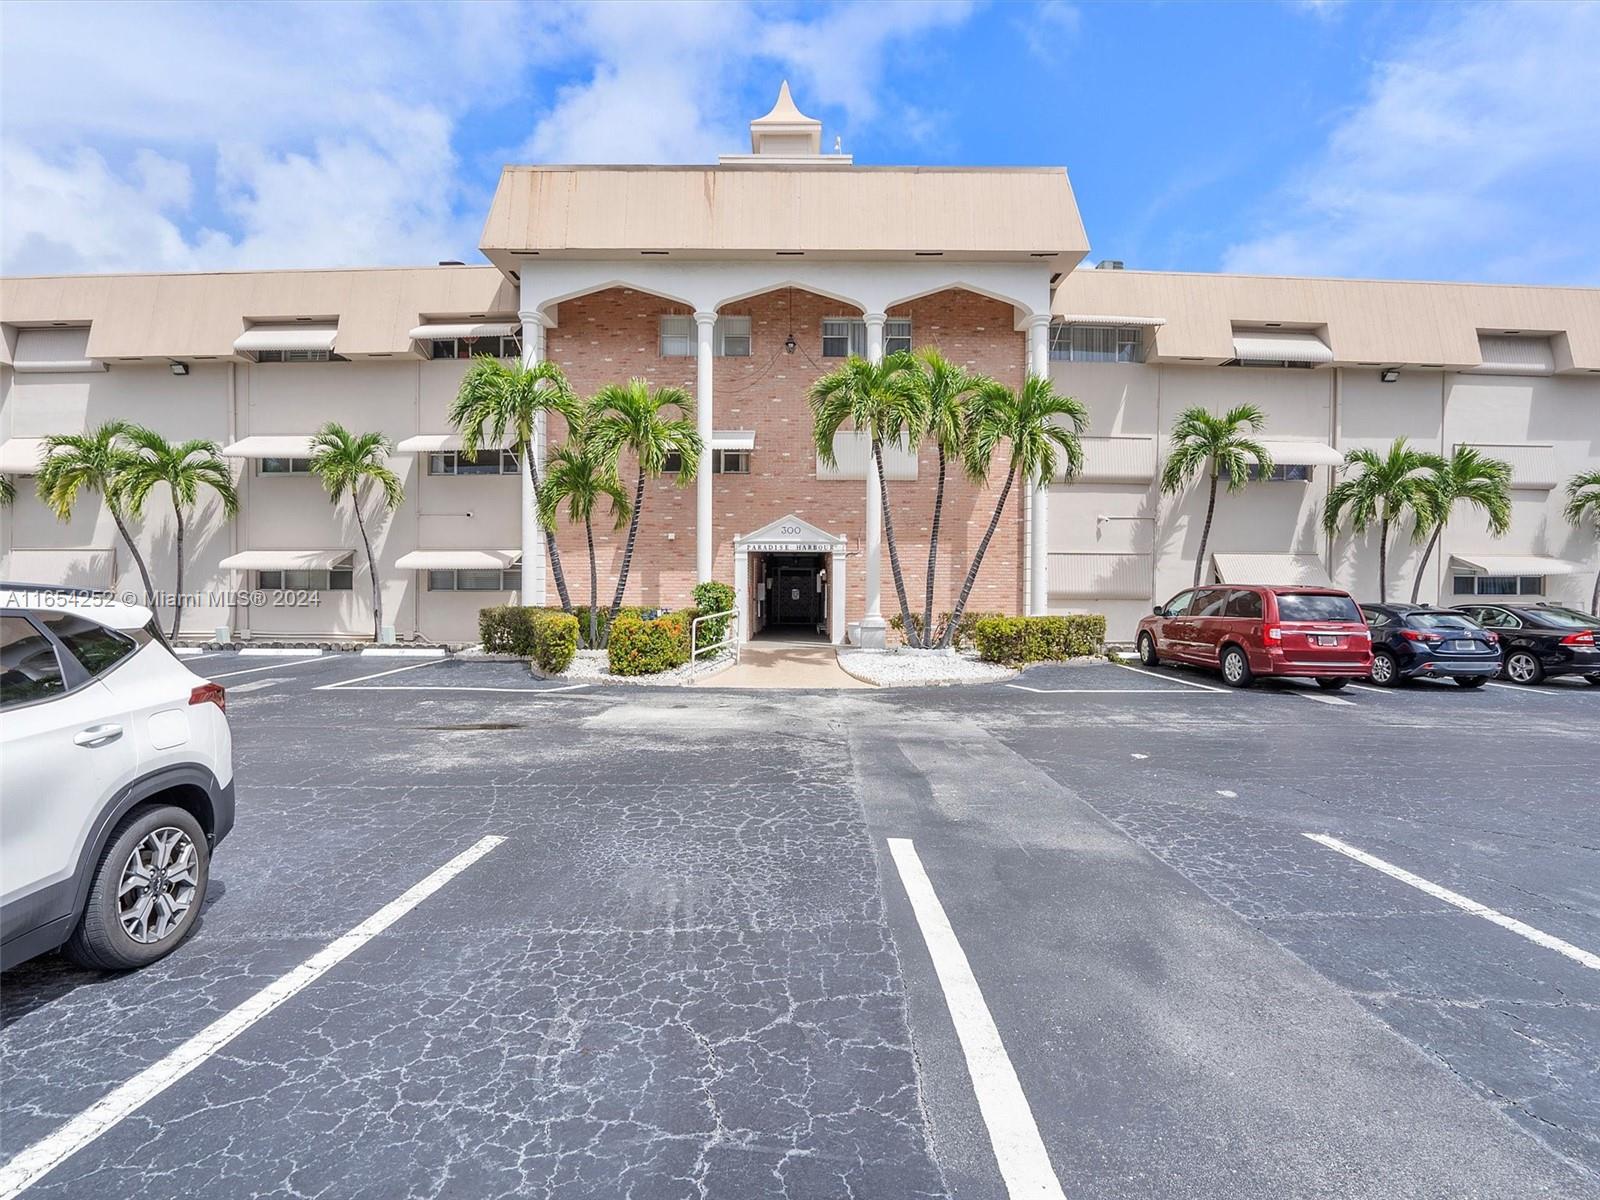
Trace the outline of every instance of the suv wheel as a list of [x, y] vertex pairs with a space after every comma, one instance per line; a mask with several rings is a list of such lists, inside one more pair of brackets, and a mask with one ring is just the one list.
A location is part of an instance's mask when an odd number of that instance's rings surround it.
[[1600, 674], [1592, 674], [1584, 677], [1586, 683], [1592, 686], [1600, 686]]
[[1545, 675], [1545, 670], [1537, 658], [1526, 650], [1518, 650], [1510, 654], [1506, 659], [1505, 674], [1514, 683], [1526, 685], [1540, 684]]
[[1374, 654], [1369, 676], [1376, 685], [1387, 687], [1397, 686], [1402, 680], [1397, 663], [1393, 655], [1386, 651], [1378, 651]]
[[203, 829], [192, 814], [173, 805], [147, 804], [134, 808], [117, 827], [95, 871], [85, 910], [64, 951], [74, 962], [93, 969], [116, 970], [143, 967], [165, 956], [187, 937], [197, 921], [209, 878], [209, 850]]
[[1220, 662], [1221, 670], [1224, 682], [1233, 687], [1242, 688], [1250, 686], [1253, 681], [1253, 675], [1244, 651], [1236, 646], [1229, 646], [1223, 651]]
[[[1137, 642], [1137, 653], [1142, 664], [1147, 667], [1154, 667], [1159, 665], [1160, 661], [1152, 637], [1149, 633], [1141, 633]], [[1591, 680], [1591, 682], [1600, 682], [1600, 680]]]

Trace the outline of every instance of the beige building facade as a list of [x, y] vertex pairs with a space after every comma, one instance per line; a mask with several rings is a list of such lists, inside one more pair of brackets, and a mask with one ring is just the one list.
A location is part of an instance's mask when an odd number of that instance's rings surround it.
[[[1083, 474], [1013, 498], [979, 580], [973, 608], [1017, 612], [1105, 611], [1115, 637], [1194, 576], [1204, 488], [1166, 497], [1157, 486], [1171, 428], [1183, 408], [1259, 404], [1278, 471], [1221, 500], [1203, 574], [1226, 581], [1328, 580], [1376, 598], [1374, 538], [1321, 532], [1320, 509], [1346, 450], [1406, 438], [1433, 451], [1474, 444], [1513, 465], [1513, 526], [1494, 539], [1471, 512], [1458, 514], [1423, 576], [1421, 598], [1447, 602], [1479, 591], [1586, 604], [1600, 549], [1561, 518], [1564, 481], [1600, 465], [1600, 290], [1198, 275], [1095, 268], [1064, 170], [865, 167], [821, 150], [821, 125], [797, 112], [785, 89], [773, 111], [751, 124], [751, 149], [706, 167], [508, 167], [481, 237], [488, 266], [0, 279], [0, 471], [16, 482], [17, 499], [0, 514], [0, 578], [139, 590], [137, 574], [103, 506], [89, 498], [63, 523], [32, 494], [44, 438], [120, 419], [218, 443], [235, 466], [242, 510], [232, 522], [203, 500], [187, 544], [185, 636], [262, 640], [371, 637], [370, 587], [353, 520], [303, 471], [307, 438], [327, 420], [389, 436], [407, 499], [378, 525], [375, 545], [387, 623], [400, 641], [471, 642], [484, 605], [555, 602], [542, 536], [525, 514], [528, 481], [512, 456], [462, 460], [446, 414], [473, 353], [559, 363], [582, 395], [634, 376], [687, 390], [709, 459], [689, 487], [650, 483], [627, 602], [679, 606], [701, 578], [734, 583], [746, 634], [785, 624], [880, 642], [895, 603], [870, 457], [845, 437], [830, 468], [813, 452], [806, 389], [845, 357], [925, 345], [1012, 386], [1045, 374], [1090, 411]], [[887, 456], [892, 521], [915, 597], [923, 590], [935, 457], [925, 448]], [[1000, 470], [988, 485], [951, 479], [936, 606], [947, 610], [997, 496]], [[158, 496], [134, 528], [159, 590], [173, 580], [171, 508]], [[581, 531], [557, 531], [575, 602], [587, 601], [587, 560]], [[1409, 596], [1420, 553], [1403, 531], [1391, 552], [1391, 596]], [[606, 526], [598, 550], [604, 598], [614, 585], [622, 540]]]

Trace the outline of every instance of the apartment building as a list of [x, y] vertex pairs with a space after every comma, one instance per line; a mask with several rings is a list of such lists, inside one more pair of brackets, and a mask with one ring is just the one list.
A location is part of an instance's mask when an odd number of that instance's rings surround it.
[[[750, 124], [750, 149], [709, 166], [507, 167], [480, 239], [489, 266], [0, 279], [0, 471], [17, 481], [17, 500], [0, 515], [0, 578], [138, 589], [108, 513], [89, 499], [62, 523], [31, 494], [44, 439], [122, 417], [175, 437], [213, 438], [236, 465], [242, 511], [230, 522], [206, 499], [188, 535], [185, 634], [242, 638], [371, 637], [370, 587], [349, 506], [334, 507], [305, 467], [309, 436], [327, 420], [388, 435], [407, 499], [377, 523], [375, 543], [387, 622], [400, 640], [471, 641], [483, 605], [555, 602], [543, 538], [526, 514], [527, 485], [514, 455], [493, 450], [467, 460], [445, 414], [473, 354], [559, 363], [581, 395], [634, 376], [687, 390], [708, 455], [689, 487], [664, 477], [648, 486], [627, 602], [679, 605], [702, 578], [734, 583], [745, 633], [804, 628], [878, 644], [895, 603], [882, 527], [889, 516], [913, 590], [921, 595], [936, 465], [931, 448], [887, 452], [888, 514], [862, 440], [841, 434], [831, 468], [815, 454], [805, 394], [813, 381], [845, 358], [925, 345], [1012, 386], [1043, 374], [1090, 410], [1084, 472], [1014, 497], [979, 576], [973, 608], [1024, 612], [1105, 611], [1114, 636], [1194, 577], [1204, 488], [1166, 497], [1157, 486], [1171, 425], [1182, 408], [1257, 403], [1267, 414], [1273, 474], [1221, 499], [1202, 574], [1224, 581], [1328, 580], [1375, 595], [1375, 539], [1320, 531], [1320, 508], [1346, 450], [1406, 437], [1433, 450], [1476, 444], [1513, 465], [1513, 526], [1494, 539], [1469, 512], [1454, 521], [1424, 575], [1424, 600], [1484, 593], [1584, 602], [1597, 564], [1594, 536], [1561, 520], [1561, 483], [1600, 464], [1600, 290], [1196, 275], [1093, 268], [1068, 176], [1060, 169], [867, 167], [823, 150], [820, 123], [799, 113], [785, 87], [772, 111]], [[935, 604], [948, 609], [997, 498], [1000, 470], [987, 484], [949, 478]], [[160, 588], [173, 580], [171, 510], [156, 499], [134, 529]], [[574, 587], [588, 579], [583, 530], [561, 525], [557, 540]], [[623, 540], [601, 521], [597, 548], [603, 595], [614, 586]], [[1408, 595], [1419, 552], [1402, 533], [1391, 554], [1391, 575]], [[563, 433], [543, 430], [541, 453]]]

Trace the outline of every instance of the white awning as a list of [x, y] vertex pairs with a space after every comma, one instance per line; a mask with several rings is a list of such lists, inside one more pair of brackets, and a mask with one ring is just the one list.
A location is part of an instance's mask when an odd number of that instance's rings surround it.
[[711, 448], [715, 450], [753, 450], [755, 445], [755, 432], [748, 430], [715, 430], [712, 435]]
[[1234, 357], [1244, 362], [1265, 362], [1284, 361], [1297, 363], [1322, 364], [1333, 361], [1332, 350], [1313, 333], [1235, 329], [1233, 335]]
[[1297, 585], [1331, 586], [1331, 580], [1321, 559], [1316, 554], [1214, 554], [1212, 560], [1217, 582], [1232, 584]]
[[[449, 451], [460, 451], [463, 440], [459, 434], [441, 434], [423, 434], [401, 439], [395, 447], [397, 453], [433, 453]], [[501, 448], [483, 444], [479, 451]]]
[[424, 324], [412, 329], [409, 334], [410, 338], [417, 340], [449, 339], [515, 335], [520, 331], [520, 322], [515, 320]]
[[288, 325], [257, 325], [248, 329], [235, 340], [233, 346], [235, 353], [254, 354], [264, 351], [332, 351], [337, 334], [337, 325], [292, 324]]
[[0, 443], [0, 473], [6, 474], [25, 475], [37, 474], [45, 453], [46, 438], [10, 438]]
[[90, 330], [86, 325], [77, 327], [23, 328], [18, 330], [15, 353], [12, 362], [13, 370], [19, 374], [42, 373], [72, 373], [107, 370], [105, 363], [88, 357], [87, 346]]
[[1527, 555], [1477, 554], [1468, 552], [1452, 554], [1452, 562], [1473, 571], [1491, 575], [1515, 575], [1540, 576], [1574, 574], [1587, 569], [1581, 564], [1553, 557]]
[[223, 447], [222, 454], [226, 457], [249, 459], [284, 458], [309, 458], [312, 454], [311, 435], [268, 435], [247, 437]]
[[1274, 464], [1281, 465], [1334, 466], [1342, 465], [1345, 460], [1345, 454], [1326, 443], [1310, 440], [1256, 438], [1257, 442], [1271, 455]]
[[223, 558], [219, 563], [219, 567], [236, 570], [267, 570], [324, 569], [349, 565], [353, 555], [353, 550], [336, 548], [331, 549], [281, 550], [257, 550], [245, 551]]
[[505, 569], [517, 565], [521, 557], [520, 551], [506, 550], [457, 549], [453, 550], [415, 550], [402, 555], [394, 562], [397, 568], [407, 570], [491, 569]]
[[1069, 325], [1133, 327], [1154, 328], [1166, 325], [1165, 317], [1097, 314], [1067, 314], [1056, 319], [1060, 322]]

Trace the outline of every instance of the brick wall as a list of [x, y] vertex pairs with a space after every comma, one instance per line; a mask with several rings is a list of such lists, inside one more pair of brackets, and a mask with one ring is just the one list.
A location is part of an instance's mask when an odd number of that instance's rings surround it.
[[[821, 357], [820, 321], [825, 317], [855, 315], [836, 302], [801, 290], [781, 290], [725, 307], [724, 314], [752, 317], [752, 356], [717, 359], [714, 380], [715, 428], [755, 430], [750, 474], [714, 477], [715, 569], [717, 579], [732, 582], [733, 539], [791, 513], [849, 539], [848, 619], [857, 620], [863, 611], [864, 482], [817, 480], [806, 392], [813, 380], [838, 363]], [[547, 356], [562, 367], [581, 397], [611, 382], [642, 376], [653, 386], [674, 385], [694, 394], [696, 369], [694, 358], [662, 358], [658, 351], [659, 318], [688, 311], [646, 293], [612, 288], [561, 304], [558, 327], [548, 332]], [[1011, 306], [965, 291], [947, 291], [912, 302], [889, 316], [911, 317], [914, 346], [934, 345], [954, 361], [1017, 387], [1024, 377], [1025, 337], [1013, 328]], [[695, 581], [695, 500], [693, 483], [681, 489], [665, 478], [648, 483], [626, 603], [674, 605], [686, 603]], [[948, 471], [935, 596], [936, 610], [950, 608], [993, 509], [1004, 465], [997, 462], [991, 484], [976, 487], [956, 470]], [[922, 448], [917, 481], [890, 482], [892, 517], [913, 610], [921, 609], [937, 461], [931, 446]], [[970, 608], [1021, 611], [1023, 546], [1020, 493], [1014, 487], [970, 601]], [[562, 526], [558, 541], [575, 602], [587, 600], [587, 554], [581, 529]], [[609, 602], [626, 537], [603, 520], [596, 532], [602, 602]], [[885, 544], [882, 568], [882, 610], [887, 618], [898, 611]], [[633, 464], [625, 460], [621, 473], [630, 493], [635, 479]], [[799, 347], [794, 356], [784, 353], [783, 342], [792, 331]]]

